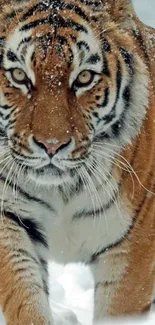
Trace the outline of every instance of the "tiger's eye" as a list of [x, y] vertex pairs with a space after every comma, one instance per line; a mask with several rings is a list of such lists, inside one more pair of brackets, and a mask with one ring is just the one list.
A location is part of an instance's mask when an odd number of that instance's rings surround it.
[[19, 84], [22, 84], [26, 82], [27, 78], [27, 77], [24, 71], [18, 68], [14, 68], [16, 69], [12, 69], [11, 74], [13, 81]]
[[78, 79], [77, 81], [79, 81], [77, 82], [83, 85], [88, 84], [92, 81], [92, 76], [93, 78], [92, 72], [88, 70], [84, 70], [86, 71], [83, 71], [79, 74]]

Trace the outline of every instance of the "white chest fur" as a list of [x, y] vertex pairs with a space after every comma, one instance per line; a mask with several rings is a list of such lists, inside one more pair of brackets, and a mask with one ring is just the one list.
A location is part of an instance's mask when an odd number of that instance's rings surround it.
[[[23, 221], [26, 217], [32, 219], [41, 226], [40, 229], [43, 229], [43, 232], [47, 239], [49, 250], [47, 253], [47, 257], [55, 260], [60, 263], [79, 262], [84, 262], [88, 263], [91, 259], [92, 255], [100, 251], [105, 249], [121, 240], [128, 231], [129, 230], [133, 220], [131, 212], [119, 196], [118, 184], [114, 180], [109, 188], [105, 185], [95, 189], [95, 193], [93, 188], [88, 191], [84, 188], [78, 193], [74, 193], [74, 196], [66, 202], [63, 200], [62, 195], [58, 191], [46, 190], [46, 194], [41, 191], [35, 193], [35, 200], [31, 200], [26, 198], [22, 195], [18, 197], [18, 201], [15, 202], [12, 196], [12, 189], [10, 188], [7, 193], [8, 198], [6, 208], [5, 206], [6, 211], [12, 211], [17, 210]], [[39, 246], [37, 249], [39, 254], [45, 256], [45, 250]], [[41, 204], [40, 202], [41, 198], [47, 204]], [[29, 193], [29, 197], [34, 194], [34, 190]]]
[[[60, 198], [55, 198], [55, 204], [57, 212], [57, 215], [53, 216], [49, 222], [47, 228], [48, 238], [51, 254], [51, 258], [54, 258], [58, 262], [62, 263], [77, 262], [89, 262], [92, 255], [101, 250], [103, 250], [121, 240], [128, 231], [132, 223], [132, 216], [130, 211], [118, 195], [113, 202], [107, 196], [102, 188], [98, 193], [98, 202], [93, 201], [87, 193], [83, 192], [79, 195], [78, 195], [67, 204], [64, 204]], [[101, 208], [101, 204], [103, 205], [103, 209], [95, 215], [87, 213], [89, 211], [93, 211], [93, 209], [98, 203], [98, 208]], [[109, 205], [105, 205], [108, 198]], [[107, 194], [111, 196], [111, 192]]]

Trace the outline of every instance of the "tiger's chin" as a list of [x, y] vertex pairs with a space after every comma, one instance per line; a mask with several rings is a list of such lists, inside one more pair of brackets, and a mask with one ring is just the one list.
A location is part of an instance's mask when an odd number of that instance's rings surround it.
[[62, 171], [57, 168], [53, 167], [55, 168], [49, 167], [48, 166], [43, 168], [37, 169], [29, 169], [28, 173], [27, 171], [27, 176], [28, 180], [32, 182], [37, 184], [39, 186], [58, 186], [66, 183], [70, 183], [71, 181], [71, 176], [69, 172]]

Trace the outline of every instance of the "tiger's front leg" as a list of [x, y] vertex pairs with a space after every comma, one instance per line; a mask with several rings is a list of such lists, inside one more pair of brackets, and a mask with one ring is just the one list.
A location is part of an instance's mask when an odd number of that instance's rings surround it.
[[7, 325], [53, 325], [53, 323], [45, 287], [42, 279], [40, 267], [41, 267], [40, 262], [35, 252], [33, 244], [24, 230], [11, 220], [1, 216], [0, 225], [0, 256], [1, 260], [0, 269], [0, 305], [5, 316]]
[[119, 317], [127, 315], [133, 315], [143, 313], [149, 310], [152, 304], [154, 287], [155, 276], [155, 272], [153, 260], [153, 248], [148, 255], [145, 245], [140, 246], [137, 242], [137, 251], [126, 251], [121, 248], [116, 249], [116, 248], [110, 250], [101, 255], [96, 257], [91, 265], [91, 269], [95, 280], [95, 297], [94, 320], [95, 325], [102, 321], [107, 317]]

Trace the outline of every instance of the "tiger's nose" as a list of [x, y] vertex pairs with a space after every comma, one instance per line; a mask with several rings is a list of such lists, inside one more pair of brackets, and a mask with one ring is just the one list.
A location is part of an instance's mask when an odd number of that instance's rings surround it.
[[60, 141], [54, 138], [48, 139], [38, 139], [40, 138], [36, 139], [34, 136], [33, 139], [33, 140], [36, 145], [41, 148], [45, 150], [45, 152], [49, 155], [53, 155], [57, 153], [59, 151], [65, 148], [70, 144], [72, 140], [71, 139], [64, 141]]

